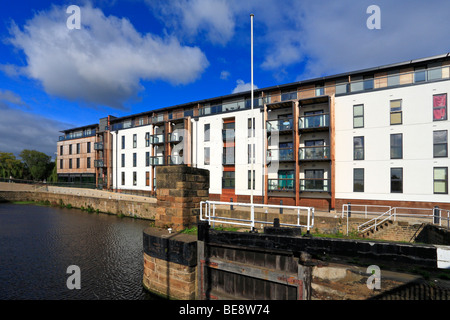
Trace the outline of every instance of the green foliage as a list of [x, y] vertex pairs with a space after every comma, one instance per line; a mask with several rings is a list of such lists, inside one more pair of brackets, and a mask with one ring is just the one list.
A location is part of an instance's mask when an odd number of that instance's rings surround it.
[[15, 157], [13, 153], [0, 152], [0, 178], [8, 178], [12, 177], [14, 178], [21, 179], [25, 178], [27, 172], [25, 167], [23, 163]]
[[49, 174], [53, 169], [51, 165], [51, 157], [41, 152], [33, 150], [28, 150], [26, 149], [21, 152], [19, 156], [21, 157], [23, 162], [25, 166], [29, 171], [31, 175], [34, 180], [42, 180], [48, 178]]

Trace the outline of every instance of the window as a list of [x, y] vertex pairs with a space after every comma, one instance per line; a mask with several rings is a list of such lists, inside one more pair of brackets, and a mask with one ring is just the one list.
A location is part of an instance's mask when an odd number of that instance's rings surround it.
[[224, 172], [223, 173], [222, 184], [222, 188], [225, 189], [234, 189], [235, 187], [235, 172], [233, 171], [226, 171]]
[[122, 136], [121, 139], [121, 148], [124, 149], [125, 149], [125, 136]]
[[414, 77], [414, 81], [415, 83], [422, 82], [426, 81], [426, 68], [424, 67], [417, 67], [419, 68], [415, 68]]
[[72, 159], [69, 159], [69, 169], [72, 169]]
[[150, 152], [146, 152], [145, 157], [145, 164], [146, 166], [150, 166]]
[[[248, 164], [249, 164], [253, 163], [251, 162], [252, 160], [254, 164], [255, 162], [255, 144], [250, 144], [248, 144]], [[252, 145], [253, 145], [253, 152], [252, 149]]]
[[434, 193], [437, 194], [448, 194], [448, 168], [446, 167], [437, 167], [435, 168], [434, 169], [433, 177], [434, 185]]
[[150, 133], [148, 132], [146, 132], [145, 137], [145, 146], [148, 147], [150, 146]]
[[399, 100], [391, 100], [390, 103], [390, 123], [391, 125], [402, 124], [402, 101], [401, 99]]
[[434, 131], [433, 134], [433, 156], [434, 158], [443, 157], [447, 157], [448, 155], [448, 145], [447, 130], [444, 130], [440, 131]]
[[402, 159], [402, 134], [391, 134], [390, 137], [390, 155], [391, 159]]
[[316, 96], [320, 96], [324, 95], [324, 85], [322, 84], [317, 84], [315, 87], [315, 94]]
[[327, 182], [324, 178], [324, 170], [322, 169], [315, 169], [309, 170], [309, 169], [304, 171], [305, 175], [305, 179], [303, 191], [326, 191], [328, 187]]
[[226, 165], [233, 165], [235, 162], [235, 158], [234, 147], [224, 147], [223, 150], [223, 164]]
[[400, 84], [400, 78], [399, 71], [397, 70], [393, 70], [395, 71], [390, 71], [388, 72], [387, 83], [388, 86], [395, 86]]
[[253, 180], [253, 185], [253, 190], [255, 190], [255, 170], [253, 170], [253, 179], [252, 178], [252, 170], [248, 170], [248, 188], [250, 191], [251, 187], [251, 180]]
[[136, 186], [137, 184], [137, 172], [133, 172], [133, 186]]
[[403, 168], [391, 168], [391, 193], [402, 193], [403, 191]]
[[364, 160], [364, 137], [354, 137], [354, 160]]
[[353, 191], [356, 192], [364, 192], [364, 169], [362, 168], [354, 168], [353, 177]]
[[63, 159], [60, 159], [60, 169], [63, 169]]
[[137, 154], [135, 153], [133, 153], [133, 167], [136, 167], [137, 165]]
[[285, 190], [289, 191], [294, 190], [295, 186], [295, 181], [294, 179], [295, 175], [295, 171], [293, 170], [279, 170], [278, 173], [278, 180], [277, 189], [280, 190]]
[[77, 143], [76, 146], [76, 153], [79, 154], [80, 154], [81, 150], [81, 146], [80, 143]]
[[146, 186], [150, 186], [149, 182], [150, 184], [150, 172], [148, 171], [146, 171], [145, 175], [146, 173]]
[[447, 118], [447, 94], [439, 94], [433, 96], [433, 121], [444, 120], [448, 119]]
[[80, 158], [77, 158], [76, 161], [76, 168], [79, 169], [80, 167]]
[[91, 168], [91, 158], [89, 157], [87, 157], [87, 168]]
[[91, 142], [87, 142], [87, 153], [91, 153]]
[[125, 167], [125, 154], [121, 154], [121, 167]]
[[69, 145], [69, 155], [73, 154], [72, 153], [72, 145]]
[[122, 172], [121, 175], [121, 184], [124, 185], [125, 185], [125, 172]]
[[[254, 138], [255, 136], [255, 118], [249, 118], [248, 119], [248, 137], [252, 137], [252, 133]], [[253, 125], [253, 129], [252, 131], [252, 127]], [[251, 120], [253, 119], [253, 121]]]
[[209, 147], [205, 147], [204, 150], [204, 165], [210, 165], [210, 149]]
[[204, 127], [204, 141], [207, 142], [205, 141], [210, 141], [210, 124], [205, 124]]
[[354, 105], [353, 108], [353, 128], [360, 128], [364, 127], [364, 105], [360, 104], [362, 105]]
[[60, 155], [63, 155], [63, 147], [61, 144], [60, 149]]
[[372, 90], [374, 87], [374, 80], [373, 75], [368, 75], [370, 76], [365, 76], [363, 77], [364, 81], [363, 82], [363, 86], [364, 90]]
[[137, 146], [137, 134], [133, 134], [133, 148], [136, 148]]

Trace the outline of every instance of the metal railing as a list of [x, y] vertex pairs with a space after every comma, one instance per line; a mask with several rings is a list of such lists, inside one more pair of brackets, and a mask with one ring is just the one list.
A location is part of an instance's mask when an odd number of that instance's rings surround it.
[[395, 221], [399, 218], [410, 220], [408, 221], [415, 220], [422, 222], [431, 220], [431, 223], [450, 229], [450, 210], [436, 208], [422, 208], [400, 207], [396, 207], [376, 205], [346, 204], [342, 204], [342, 218], [347, 217], [347, 234], [348, 232], [348, 223], [349, 217], [355, 214], [364, 215], [364, 218], [375, 215], [375, 217], [359, 225], [356, 230], [360, 233], [363, 233], [371, 229], [376, 228], [387, 220], [391, 220]]
[[[279, 223], [283, 226], [300, 227], [305, 227], [308, 233], [314, 225], [314, 207], [289, 206], [281, 205], [256, 204], [213, 201], [200, 201], [200, 221], [208, 221], [210, 226], [214, 227], [215, 223], [236, 225], [248, 227], [254, 230], [256, 224], [273, 224], [273, 221], [256, 220], [255, 215], [255, 208], [259, 208], [263, 210], [267, 213], [269, 209], [278, 209], [282, 213], [286, 210], [293, 210], [297, 216], [296, 223]], [[218, 205], [222, 209], [229, 210], [233, 210], [237, 207], [250, 208], [249, 213], [250, 217], [248, 219], [233, 217], [219, 216]], [[301, 224], [300, 218], [306, 211], [306, 224]]]

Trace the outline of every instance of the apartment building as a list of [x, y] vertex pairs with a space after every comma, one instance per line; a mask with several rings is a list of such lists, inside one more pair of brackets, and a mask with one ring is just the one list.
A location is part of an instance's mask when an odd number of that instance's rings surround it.
[[[102, 186], [116, 191], [147, 195], [153, 195], [156, 189], [155, 168], [160, 165], [185, 165], [208, 169], [210, 173], [210, 198], [214, 200], [241, 202], [249, 202], [251, 198], [258, 203], [313, 206], [320, 209], [335, 209], [346, 203], [385, 204], [399, 206], [437, 206], [450, 208], [448, 193], [448, 132], [450, 128], [448, 117], [448, 97], [450, 89], [450, 54], [437, 56], [255, 90], [252, 110], [250, 91], [183, 104], [119, 118], [109, 117], [102, 120], [97, 131], [102, 131], [110, 160], [103, 169], [109, 178]], [[96, 183], [102, 182], [97, 171]], [[66, 131], [70, 135], [80, 128]]]

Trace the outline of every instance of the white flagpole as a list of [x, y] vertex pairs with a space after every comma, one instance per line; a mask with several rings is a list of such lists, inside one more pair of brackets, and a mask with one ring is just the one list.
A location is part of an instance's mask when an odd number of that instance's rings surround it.
[[250, 183], [251, 191], [251, 207], [252, 221], [254, 221], [254, 217], [253, 196], [253, 186], [254, 188], [253, 180], [255, 179], [254, 174], [254, 162], [255, 156], [253, 147], [254, 145], [254, 135], [253, 120], [254, 112], [253, 114], [254, 102], [254, 95], [253, 72], [253, 22], [254, 14], [250, 14], [251, 20], [251, 141], [250, 149], [251, 161], [251, 179]]

